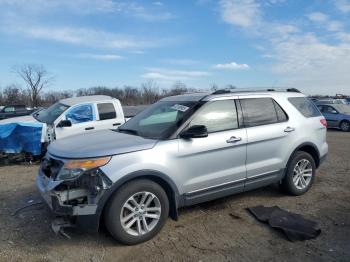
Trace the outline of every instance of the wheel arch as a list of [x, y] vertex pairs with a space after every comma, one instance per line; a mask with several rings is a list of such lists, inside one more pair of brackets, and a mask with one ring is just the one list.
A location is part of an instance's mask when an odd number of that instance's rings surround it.
[[166, 193], [168, 197], [169, 203], [169, 215], [173, 220], [177, 221], [178, 217], [178, 208], [183, 205], [182, 203], [183, 201], [179, 194], [178, 190], [175, 183], [166, 175], [158, 171], [150, 170], [141, 170], [129, 174], [114, 183], [112, 187], [103, 196], [100, 200], [99, 206], [96, 212], [99, 221], [101, 222], [102, 216], [103, 218], [103, 213], [108, 202], [114, 194], [121, 186], [130, 181], [138, 179], [148, 179], [158, 184], [163, 188]]
[[320, 164], [320, 153], [316, 145], [311, 142], [305, 142], [307, 143], [303, 143], [296, 147], [290, 156], [289, 161], [288, 159], [287, 168], [295, 153], [298, 151], [303, 151], [309, 153], [313, 158], [315, 162], [316, 168], [318, 168]]

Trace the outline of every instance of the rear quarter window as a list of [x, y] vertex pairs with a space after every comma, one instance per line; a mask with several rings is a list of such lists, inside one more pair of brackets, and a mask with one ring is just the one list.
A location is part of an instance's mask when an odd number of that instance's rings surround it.
[[304, 116], [309, 118], [310, 117], [314, 117], [321, 116], [321, 114], [319, 110], [315, 104], [311, 101], [304, 97], [291, 97], [287, 99], [289, 100], [289, 102]]

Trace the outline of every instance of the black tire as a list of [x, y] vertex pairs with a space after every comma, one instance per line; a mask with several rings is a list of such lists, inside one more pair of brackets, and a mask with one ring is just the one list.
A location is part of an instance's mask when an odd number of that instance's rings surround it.
[[345, 120], [341, 121], [341, 122], [339, 126], [340, 129], [345, 132], [349, 132], [350, 130], [350, 122], [346, 120]]
[[[168, 217], [169, 211], [169, 203], [167, 195], [163, 189], [160, 185], [150, 180], [144, 179], [139, 179], [128, 182], [119, 188], [109, 201], [106, 207], [104, 215], [105, 223], [107, 229], [113, 237], [118, 241], [123, 244], [129, 245], [133, 245], [141, 243], [146, 241], [154, 237], [161, 230], [165, 223]], [[160, 217], [157, 223], [153, 229], [143, 235], [135, 236], [130, 234], [123, 228], [120, 217], [122, 210], [124, 204], [130, 197], [139, 192], [146, 192], [144, 191], [154, 194], [159, 200], [160, 205], [161, 209]]]
[[[292, 157], [289, 162], [287, 167], [285, 176], [281, 182], [281, 188], [284, 192], [289, 194], [291, 195], [298, 196], [303, 194], [307, 192], [311, 187], [313, 183], [315, 178], [316, 168], [315, 161], [312, 156], [308, 153], [303, 151], [297, 151]], [[312, 169], [311, 174], [311, 178], [305, 188], [298, 188], [293, 181], [293, 177], [295, 176], [294, 169], [298, 163], [303, 160], [308, 160], [311, 165]]]

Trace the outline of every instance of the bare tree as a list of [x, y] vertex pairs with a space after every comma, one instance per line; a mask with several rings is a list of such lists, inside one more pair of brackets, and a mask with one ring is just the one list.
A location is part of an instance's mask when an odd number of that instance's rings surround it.
[[38, 105], [39, 100], [41, 91], [48, 86], [53, 79], [52, 77], [42, 65], [26, 64], [15, 69], [15, 73], [23, 79], [26, 84], [28, 89], [30, 93], [31, 104], [33, 107], [37, 107]]

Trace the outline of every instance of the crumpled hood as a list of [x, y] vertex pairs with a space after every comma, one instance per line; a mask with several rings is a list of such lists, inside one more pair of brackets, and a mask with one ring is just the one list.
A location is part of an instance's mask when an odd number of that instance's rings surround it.
[[32, 122], [36, 123], [40, 122], [35, 119], [32, 115], [29, 115], [25, 116], [15, 117], [4, 119], [5, 120], [0, 120], [0, 125], [3, 124], [15, 123], [22, 122]]
[[73, 136], [55, 141], [49, 145], [48, 150], [49, 154], [63, 158], [90, 158], [120, 154], [143, 150], [149, 149], [153, 148], [157, 141], [158, 140], [146, 139], [141, 137], [118, 132], [110, 130], [105, 130], [87, 134]]

